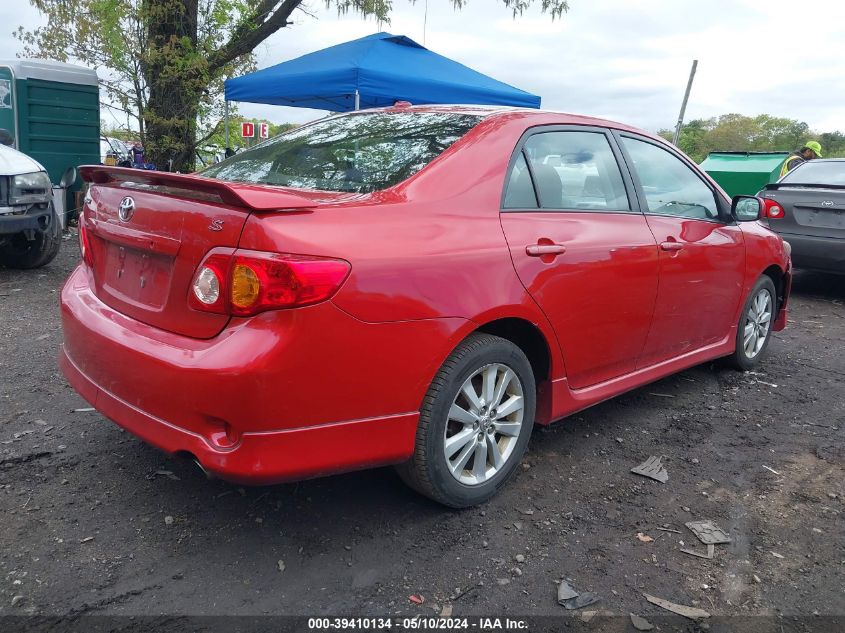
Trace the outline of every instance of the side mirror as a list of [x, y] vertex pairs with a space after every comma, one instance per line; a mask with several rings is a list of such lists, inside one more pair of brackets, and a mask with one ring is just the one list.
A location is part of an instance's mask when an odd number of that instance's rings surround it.
[[732, 198], [731, 214], [736, 221], [741, 222], [757, 220], [778, 220], [785, 217], [785, 212], [783, 207], [775, 199], [741, 195]]
[[732, 197], [731, 214], [734, 219], [739, 222], [744, 222], [757, 220], [764, 216], [765, 203], [763, 199], [755, 196], [740, 195]]
[[59, 186], [63, 188], [68, 188], [72, 186], [76, 181], [78, 176], [76, 167], [70, 165], [65, 171], [62, 176], [60, 180]]

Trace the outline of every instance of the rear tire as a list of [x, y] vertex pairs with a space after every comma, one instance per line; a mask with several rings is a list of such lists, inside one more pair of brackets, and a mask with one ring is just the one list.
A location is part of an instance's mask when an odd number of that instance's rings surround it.
[[422, 494], [444, 505], [455, 508], [468, 507], [488, 500], [511, 478], [525, 451], [532, 431], [536, 404], [536, 385], [531, 365], [521, 349], [509, 341], [489, 334], [473, 334], [459, 344], [443, 364], [432, 382], [421, 407], [414, 454], [408, 462], [397, 467], [399, 474], [407, 484]]
[[0, 247], [0, 265], [15, 269], [31, 269], [44, 266], [54, 259], [58, 253], [61, 245], [61, 230], [58, 218], [53, 212], [50, 224], [45, 231], [36, 231], [34, 240], [28, 240], [24, 232], [8, 236], [5, 241]]
[[731, 365], [740, 370], [745, 371], [751, 370], [758, 364], [769, 344], [773, 325], [777, 311], [777, 295], [773, 281], [769, 276], [764, 275], [759, 278], [749, 294], [740, 315], [736, 337], [736, 348], [733, 354], [728, 359]]

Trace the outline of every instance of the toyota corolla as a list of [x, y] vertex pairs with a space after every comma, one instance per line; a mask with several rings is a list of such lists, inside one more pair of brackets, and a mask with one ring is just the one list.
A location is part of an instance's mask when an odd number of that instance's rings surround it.
[[765, 225], [766, 204], [755, 196], [730, 199], [684, 155], [658, 137], [615, 122], [549, 112], [469, 107], [400, 106], [327, 118], [276, 137], [193, 176], [96, 166], [81, 169], [90, 186], [79, 222], [82, 260], [61, 291], [64, 343], [59, 361], [69, 382], [104, 416], [165, 452], [192, 457], [208, 472], [239, 483], [273, 483], [390, 464], [419, 492], [457, 508], [485, 501], [506, 483], [522, 458], [534, 424], [547, 424], [601, 401], [704, 361], [726, 357], [743, 370], [758, 364], [773, 332], [785, 327], [791, 275], [789, 247]]

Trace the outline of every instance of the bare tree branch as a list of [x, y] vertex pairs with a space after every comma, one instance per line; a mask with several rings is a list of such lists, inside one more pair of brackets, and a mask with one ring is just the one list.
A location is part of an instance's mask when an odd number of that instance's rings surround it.
[[[228, 42], [209, 56], [208, 65], [210, 71], [214, 72], [241, 56], [253, 51], [255, 47], [271, 35], [288, 24], [288, 19], [295, 8], [300, 4], [302, 0], [285, 0], [271, 13], [268, 7], [272, 8], [276, 3], [271, 0], [262, 0], [257, 9], [255, 14], [244, 20], [234, 28]], [[258, 21], [263, 18], [267, 18], [262, 22]]]
[[197, 142], [197, 146], [201, 145], [207, 141], [219, 131], [223, 123], [223, 119], [219, 119], [210, 129], [207, 134], [200, 138]]

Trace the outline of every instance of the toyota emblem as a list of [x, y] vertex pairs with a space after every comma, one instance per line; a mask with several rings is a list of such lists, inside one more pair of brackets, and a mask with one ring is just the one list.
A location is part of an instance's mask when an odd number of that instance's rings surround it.
[[826, 207], [833, 207], [834, 205], [834, 201], [830, 200], [825, 200], [821, 202], [821, 206]]
[[132, 197], [126, 196], [121, 201], [118, 208], [118, 216], [121, 221], [128, 222], [133, 216], [135, 209], [135, 203]]

